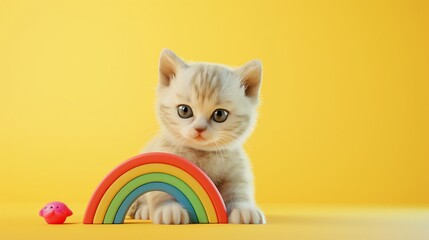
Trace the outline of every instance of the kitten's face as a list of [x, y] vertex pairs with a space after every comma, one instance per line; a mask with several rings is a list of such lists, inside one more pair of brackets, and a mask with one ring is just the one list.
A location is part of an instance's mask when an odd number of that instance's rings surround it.
[[[162, 129], [168, 132], [172, 143], [178, 147], [183, 146], [206, 150], [218, 150], [234, 146], [243, 142], [253, 128], [256, 118], [257, 97], [259, 91], [260, 81], [259, 77], [257, 89], [251, 89], [256, 86], [247, 86], [243, 74], [245, 68], [235, 70], [212, 64], [195, 64], [187, 65], [169, 51], [165, 52], [169, 58], [167, 64], [171, 63], [171, 59], [175, 58], [173, 62], [176, 70], [173, 74], [167, 71], [164, 76], [160, 66], [160, 85], [158, 91], [158, 114]], [[256, 65], [260, 68], [259, 62], [252, 62]], [[167, 78], [167, 82], [163, 82], [163, 76]], [[160, 65], [164, 63], [162, 55]]]

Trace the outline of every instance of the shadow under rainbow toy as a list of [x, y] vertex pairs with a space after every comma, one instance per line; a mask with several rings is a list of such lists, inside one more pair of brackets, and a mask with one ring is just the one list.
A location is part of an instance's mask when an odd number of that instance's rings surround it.
[[187, 211], [189, 215], [191, 223], [228, 223], [228, 219], [225, 205], [221, 196], [215, 185], [210, 179], [202, 170], [192, 163], [176, 155], [165, 153], [152, 152], [138, 155], [124, 162], [111, 171], [103, 180], [99, 185], [93, 194], [87, 206], [83, 221], [84, 224], [119, 224], [123, 223], [128, 210], [136, 199], [144, 193], [152, 191], [163, 191], [173, 196]]

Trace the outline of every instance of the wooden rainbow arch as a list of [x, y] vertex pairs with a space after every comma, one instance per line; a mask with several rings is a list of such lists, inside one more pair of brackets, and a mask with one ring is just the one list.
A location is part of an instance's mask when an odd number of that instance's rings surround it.
[[84, 224], [118, 224], [123, 223], [127, 212], [134, 201], [143, 194], [150, 191], [163, 191], [168, 193], [174, 197], [188, 212], [190, 217], [191, 223], [227, 223], [228, 221], [225, 205], [219, 192], [214, 184], [206, 174], [194, 164], [178, 156], [166, 153], [161, 153], [153, 152], [141, 154], [130, 159], [121, 164], [110, 172], [99, 185], [93, 194], [86, 210], [83, 221]]

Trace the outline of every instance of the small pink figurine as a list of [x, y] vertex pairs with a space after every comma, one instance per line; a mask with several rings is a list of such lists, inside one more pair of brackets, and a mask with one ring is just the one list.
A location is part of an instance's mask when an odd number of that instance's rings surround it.
[[70, 216], [73, 214], [72, 212], [64, 203], [60, 202], [50, 202], [44, 207], [39, 211], [39, 215], [43, 217], [48, 224], [63, 224], [68, 216]]

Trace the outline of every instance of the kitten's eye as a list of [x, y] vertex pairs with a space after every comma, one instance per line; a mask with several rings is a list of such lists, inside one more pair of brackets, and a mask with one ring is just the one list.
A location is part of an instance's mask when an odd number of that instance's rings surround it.
[[227, 110], [223, 109], [218, 109], [214, 111], [212, 115], [212, 119], [216, 122], [221, 123], [225, 121], [228, 117], [229, 112]]
[[190, 106], [186, 105], [179, 105], [177, 108], [178, 115], [182, 118], [189, 118], [193, 116], [193, 112]]

